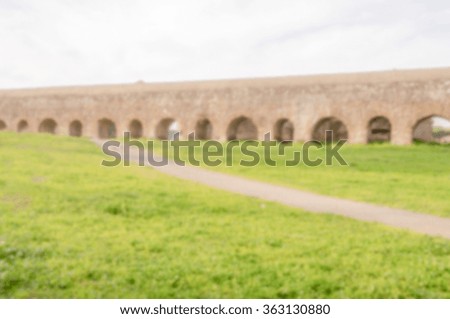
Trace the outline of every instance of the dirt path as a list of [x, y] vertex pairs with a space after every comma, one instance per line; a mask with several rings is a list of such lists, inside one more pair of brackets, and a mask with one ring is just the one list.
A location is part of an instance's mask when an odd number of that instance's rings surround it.
[[[418, 213], [344, 199], [336, 198], [271, 184], [216, 172], [206, 169], [188, 166], [180, 166], [170, 162], [169, 165], [159, 167], [151, 166], [159, 171], [169, 175], [207, 185], [218, 189], [276, 202], [286, 205], [303, 209], [310, 212], [335, 214], [364, 221], [375, 222], [424, 234], [443, 237], [450, 240], [450, 218], [446, 218]], [[139, 154], [132, 148], [130, 159], [134, 162], [139, 163]], [[95, 144], [102, 145], [102, 141], [95, 140]]]

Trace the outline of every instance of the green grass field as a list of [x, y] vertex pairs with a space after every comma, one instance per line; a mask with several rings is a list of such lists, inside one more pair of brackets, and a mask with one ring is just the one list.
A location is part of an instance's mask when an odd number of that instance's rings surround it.
[[[218, 191], [169, 177], [148, 168], [130, 167], [105, 168], [99, 165], [103, 157], [98, 147], [87, 140], [44, 135], [0, 133], [0, 298], [198, 298], [436, 298], [450, 298], [450, 241], [419, 235], [374, 224], [355, 221], [337, 216], [314, 214], [272, 203]], [[418, 167], [418, 176], [423, 176]]]
[[[240, 165], [240, 160], [251, 160], [249, 156], [244, 156], [239, 149], [234, 148], [232, 153], [233, 165], [229, 167], [225, 165], [213, 167], [205, 165], [200, 148], [196, 149], [196, 159], [201, 160], [201, 166], [223, 172], [242, 176], [323, 194], [379, 204], [447, 217], [450, 217], [450, 145], [440, 145], [418, 144], [406, 146], [398, 146], [386, 144], [362, 145], [344, 145], [341, 149], [341, 154], [349, 165], [345, 167], [334, 161], [332, 166], [321, 165], [316, 167], [310, 167], [302, 164], [294, 167], [285, 167], [285, 158], [293, 158], [293, 151], [301, 148], [301, 144], [296, 143], [292, 146], [286, 146], [286, 156], [277, 156], [273, 151], [271, 155], [276, 161], [276, 167], [270, 166], [263, 162], [253, 167], [247, 167]], [[312, 148], [311, 159], [325, 159], [324, 149]], [[264, 152], [262, 146], [252, 148], [263, 158]], [[181, 159], [187, 159], [187, 148], [181, 148]], [[160, 141], [155, 141], [155, 152], [161, 152]], [[224, 162], [229, 154], [223, 157], [217, 157]]]

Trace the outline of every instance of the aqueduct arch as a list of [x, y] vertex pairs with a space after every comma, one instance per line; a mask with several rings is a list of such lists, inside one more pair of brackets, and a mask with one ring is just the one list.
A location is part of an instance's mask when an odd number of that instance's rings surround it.
[[231, 141], [232, 140], [258, 140], [258, 131], [256, 126], [253, 121], [249, 118], [244, 116], [239, 117], [232, 120], [228, 127], [227, 132], [227, 140]]
[[56, 121], [50, 118], [47, 118], [40, 123], [38, 130], [40, 133], [44, 133], [55, 134], [56, 132], [57, 125]]
[[156, 138], [162, 140], [173, 140], [176, 133], [180, 133], [180, 128], [178, 122], [172, 118], [165, 118], [160, 121], [156, 127], [155, 134]]
[[[139, 136], [144, 132], [138, 124], [132, 126], [123, 120], [139, 119], [147, 132], [153, 137], [168, 138], [174, 116], [186, 134], [195, 131], [198, 138], [225, 140], [238, 139], [258, 139], [267, 131], [271, 131], [275, 139], [307, 141], [313, 137], [320, 140], [325, 140], [324, 131], [330, 128], [338, 139], [348, 137], [350, 143], [364, 143], [376, 141], [391, 141], [395, 144], [409, 144], [420, 137], [417, 132], [413, 133], [414, 123], [425, 116], [435, 114], [450, 118], [450, 67], [416, 70], [400, 70], [346, 74], [280, 77], [253, 79], [202, 81], [175, 83], [83, 86], [55, 88], [0, 90], [0, 113], [3, 127], [25, 130], [26, 125], [16, 123], [22, 119], [28, 119], [30, 131], [50, 132], [69, 134], [69, 120], [82, 119], [82, 136], [112, 138], [129, 129], [134, 136]], [[46, 117], [52, 117], [53, 123], [40, 123]], [[386, 120], [374, 117], [390, 115]], [[280, 120], [288, 120], [295, 123], [295, 127], [288, 122]], [[155, 126], [145, 128], [147, 122]], [[331, 117], [324, 122], [322, 116]], [[417, 123], [417, 130], [424, 125]], [[63, 122], [63, 129], [58, 129]]]
[[368, 138], [367, 143], [379, 142], [390, 142], [391, 138], [391, 125], [390, 120], [383, 116], [378, 116], [373, 118], [369, 121], [368, 128]]
[[25, 120], [21, 120], [17, 125], [17, 132], [24, 132], [28, 131], [29, 127], [29, 125], [27, 121]]
[[[343, 122], [339, 119], [334, 117], [327, 117], [318, 121], [314, 127], [312, 135], [312, 139], [316, 141], [325, 142], [336, 142], [340, 140], [348, 140], [348, 132], [347, 128]], [[327, 131], [331, 131], [332, 134], [327, 134]]]
[[195, 138], [201, 140], [208, 140], [212, 138], [213, 127], [209, 119], [202, 119], [197, 121], [195, 128]]
[[432, 143], [450, 143], [450, 119], [441, 116], [435, 115], [431, 115], [422, 118], [417, 121], [413, 127], [412, 132], [412, 140], [414, 141]]
[[129, 124], [128, 130], [129, 130], [131, 139], [132, 138], [141, 138], [143, 135], [143, 127], [142, 123], [138, 120], [137, 119], [133, 119]]
[[78, 120], [73, 120], [69, 125], [69, 135], [75, 137], [81, 137], [82, 135], [82, 123]]
[[0, 130], [5, 130], [7, 128], [6, 123], [2, 120], [0, 120]]
[[278, 141], [293, 141], [294, 139], [294, 126], [292, 122], [285, 118], [279, 120], [275, 123], [274, 130], [274, 139]]
[[116, 138], [117, 136], [116, 126], [114, 122], [112, 120], [105, 118], [104, 118], [98, 121], [98, 137], [102, 139]]

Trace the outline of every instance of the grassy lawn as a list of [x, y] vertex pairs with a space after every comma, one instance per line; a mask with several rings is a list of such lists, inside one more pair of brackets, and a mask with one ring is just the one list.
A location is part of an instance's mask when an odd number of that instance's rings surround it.
[[[436, 145], [418, 144], [407, 146], [398, 146], [386, 144], [364, 145], [344, 145], [341, 149], [341, 154], [349, 165], [344, 167], [334, 160], [331, 166], [323, 165], [312, 167], [302, 164], [288, 168], [284, 164], [286, 158], [293, 158], [293, 150], [301, 150], [301, 144], [296, 143], [292, 146], [286, 146], [285, 152], [286, 156], [277, 156], [273, 151], [271, 155], [277, 163], [276, 167], [272, 167], [261, 161], [258, 165], [251, 167], [245, 167], [239, 164], [241, 160], [250, 160], [250, 156], [245, 156], [239, 149], [235, 148], [227, 156], [217, 157], [225, 162], [226, 157], [232, 155], [233, 163], [231, 167], [224, 165], [213, 167], [205, 165], [200, 148], [196, 149], [196, 159], [200, 160], [202, 166], [227, 173], [240, 175], [251, 178], [323, 194], [379, 204], [447, 217], [450, 217], [450, 145]], [[311, 159], [325, 159], [324, 149], [311, 148]], [[263, 159], [264, 153], [262, 146], [249, 149], [255, 150]], [[181, 158], [186, 160], [187, 148], [181, 148]], [[160, 152], [160, 142], [155, 141], [155, 151]]]
[[[108, 298], [332, 298], [352, 297], [357, 298], [450, 298], [450, 241], [419, 235], [374, 224], [360, 222], [336, 216], [313, 214], [271, 203], [227, 193], [169, 177], [148, 168], [130, 167], [105, 168], [99, 165], [103, 157], [98, 147], [86, 140], [44, 135], [0, 133], [0, 297], [37, 298], [97, 297]], [[351, 148], [352, 159], [376, 157], [376, 147], [365, 156], [359, 148]], [[255, 177], [266, 168], [258, 167], [243, 173]], [[425, 163], [416, 169], [417, 176], [427, 176], [422, 170], [430, 164]], [[305, 169], [306, 173], [297, 173], [296, 178], [303, 175], [310, 178], [315, 172]], [[380, 147], [379, 152], [395, 152], [396, 148]], [[405, 168], [406, 179], [413, 181], [413, 174]], [[328, 174], [345, 174], [344, 168]], [[401, 177], [401, 167], [391, 173]], [[276, 180], [276, 175], [267, 175], [268, 180]], [[435, 181], [442, 180], [441, 176], [434, 176]], [[378, 165], [373, 158], [371, 167]], [[440, 163], [437, 155], [433, 163]], [[437, 147], [437, 153], [446, 151]], [[400, 148], [399, 153], [408, 151]]]

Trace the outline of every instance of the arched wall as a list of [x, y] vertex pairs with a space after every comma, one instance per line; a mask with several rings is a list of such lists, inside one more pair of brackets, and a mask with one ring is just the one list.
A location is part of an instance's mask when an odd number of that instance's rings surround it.
[[383, 116], [376, 116], [371, 119], [367, 124], [367, 143], [391, 142], [391, 136], [392, 126], [390, 121], [387, 117]]
[[27, 132], [29, 129], [29, 125], [28, 121], [22, 119], [22, 120], [19, 121], [16, 126], [16, 131], [19, 132]]
[[60, 130], [58, 127], [58, 122], [53, 118], [45, 118], [39, 123], [38, 132], [41, 133], [57, 134]]
[[208, 118], [202, 118], [197, 120], [195, 127], [195, 135], [196, 139], [204, 140], [208, 140], [212, 139], [213, 135], [214, 129], [211, 122]]
[[115, 138], [119, 137], [118, 128], [116, 127], [118, 127], [117, 123], [113, 120], [109, 118], [102, 118], [97, 121], [97, 136], [95, 137], [102, 139]]
[[130, 132], [131, 139], [132, 138], [142, 138], [144, 135], [144, 129], [143, 124], [139, 119], [135, 118], [131, 120], [128, 125], [128, 132]]
[[271, 138], [278, 141], [292, 141], [294, 138], [295, 128], [292, 122], [292, 121], [287, 118], [282, 118], [275, 121], [272, 131], [272, 135]]
[[74, 120], [70, 122], [69, 127], [69, 134], [70, 136], [79, 137], [83, 135], [83, 124], [78, 120]]
[[258, 139], [258, 134], [259, 130], [257, 125], [251, 117], [245, 116], [237, 116], [231, 120], [228, 124], [226, 132], [226, 138], [228, 141], [235, 140], [254, 140]]
[[44, 118], [54, 118], [58, 125], [57, 134], [68, 134], [70, 122], [76, 118], [83, 124], [83, 136], [97, 137], [97, 121], [103, 118], [111, 119], [116, 125], [118, 137], [127, 130], [131, 119], [138, 119], [142, 124], [144, 137], [154, 137], [155, 127], [162, 118], [175, 118], [180, 125], [182, 138], [186, 138], [188, 133], [194, 131], [198, 119], [207, 118], [213, 126], [213, 139], [225, 140], [228, 125], [237, 116], [246, 116], [257, 125], [259, 139], [263, 139], [265, 132], [272, 132], [275, 122], [282, 117], [291, 121], [294, 127], [294, 140], [310, 140], [314, 125], [322, 118], [333, 117], [341, 119], [347, 126], [350, 143], [367, 143], [367, 123], [375, 116], [385, 116], [391, 123], [391, 142], [395, 144], [409, 144], [412, 139], [412, 128], [419, 119], [436, 114], [450, 119], [450, 68], [440, 69], [380, 72], [355, 74], [297, 77], [245, 80], [214, 81], [166, 84], [138, 84], [119, 86], [106, 86], [0, 91], [0, 117], [10, 129], [15, 130], [19, 121], [24, 119], [29, 123], [29, 132], [37, 132], [39, 124]]
[[7, 128], [7, 124], [4, 120], [0, 119], [0, 131], [2, 130], [6, 130]]

